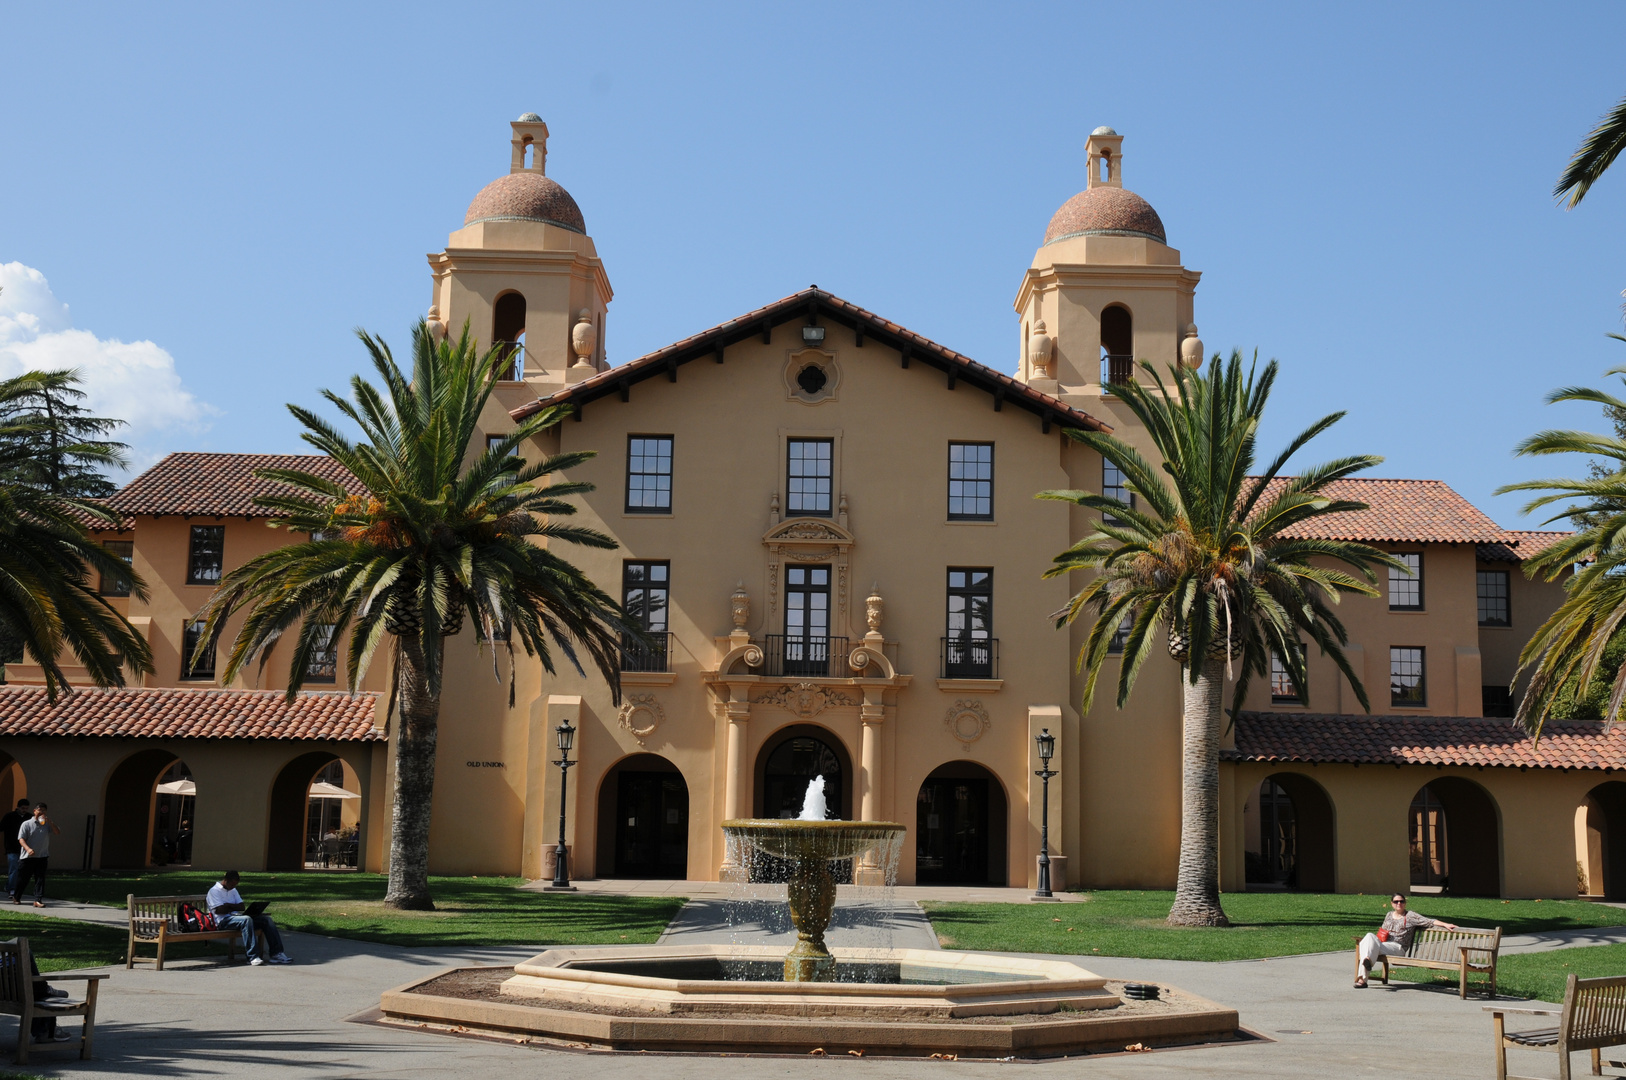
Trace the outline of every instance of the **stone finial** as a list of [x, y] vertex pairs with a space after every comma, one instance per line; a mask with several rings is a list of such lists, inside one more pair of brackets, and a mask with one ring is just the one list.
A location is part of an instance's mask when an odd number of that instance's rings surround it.
[[840, 496], [839, 501], [837, 518], [838, 524], [844, 527], [848, 527], [848, 503], [846, 495], [844, 491]]
[[781, 520], [780, 500], [777, 491], [771, 495], [769, 512], [770, 520], [770, 525], [778, 524]]
[[749, 596], [741, 580], [731, 595], [731, 612], [733, 624], [736, 632], [744, 632], [750, 617], [750, 603]]
[[880, 636], [882, 620], [884, 609], [884, 600], [877, 587], [872, 585], [872, 589], [866, 600], [866, 619], [869, 635]]
[[425, 323], [432, 342], [437, 348], [445, 338], [446, 328], [439, 311], [438, 305], [431, 305], [426, 317]]
[[1039, 319], [1034, 322], [1029, 341], [1030, 378], [1048, 378], [1050, 361], [1053, 347], [1053, 339], [1048, 335], [1046, 325], [1043, 319]]
[[1203, 362], [1204, 346], [1198, 334], [1198, 327], [1194, 323], [1187, 326], [1185, 336], [1180, 345], [1180, 361], [1186, 367], [1195, 370], [1200, 368]]
[[572, 329], [571, 336], [572, 348], [577, 358], [575, 367], [592, 367], [590, 357], [594, 347], [596, 335], [590, 310], [585, 308], [580, 310], [577, 321]]

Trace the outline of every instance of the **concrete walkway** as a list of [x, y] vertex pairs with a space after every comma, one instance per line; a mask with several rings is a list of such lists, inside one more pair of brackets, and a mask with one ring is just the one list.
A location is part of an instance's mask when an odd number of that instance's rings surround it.
[[[586, 879], [573, 882], [579, 892], [634, 896], [672, 896], [700, 899], [726, 900], [735, 896], [740, 886], [723, 882], [628, 879]], [[1032, 889], [991, 886], [922, 886], [896, 886], [891, 891], [898, 899], [913, 901], [1032, 903]], [[874, 895], [875, 889], [838, 885], [838, 902], [853, 895]], [[1058, 902], [1082, 902], [1082, 895], [1057, 893], [1054, 899]], [[541, 891], [550, 883], [546, 880], [538, 880], [519, 887], [524, 890]]]
[[[1336, 953], [1227, 964], [1072, 957], [1103, 976], [1172, 984], [1239, 1008], [1244, 1026], [1263, 1037], [1248, 1044], [1039, 1063], [923, 1062], [917, 1060], [695, 1057], [554, 1050], [375, 1026], [364, 1022], [382, 990], [452, 966], [514, 963], [539, 951], [533, 947], [474, 949], [401, 949], [301, 934], [288, 934], [294, 966], [250, 968], [203, 961], [178, 961], [163, 972], [117, 968], [103, 987], [95, 1062], [81, 1062], [66, 1054], [41, 1054], [28, 1068], [52, 1076], [231, 1078], [413, 1078], [499, 1080], [558, 1069], [567, 1078], [591, 1071], [596, 1080], [659, 1080], [703, 1074], [710, 1080], [762, 1080], [766, 1076], [828, 1080], [832, 1069], [856, 1080], [914, 1080], [925, 1070], [944, 1069], [959, 1077], [997, 1077], [1016, 1069], [1062, 1078], [1288, 1077], [1368, 1075], [1482, 1080], [1492, 1074], [1491, 1031], [1480, 997], [1461, 1002], [1453, 992], [1407, 984], [1351, 990], [1352, 953]], [[1509, 945], [1510, 951], [1619, 940], [1626, 930], [1535, 937]], [[58, 904], [44, 914], [123, 924], [122, 911]], [[1518, 1071], [1554, 1076], [1552, 1055], [1529, 1052], [1509, 1063]], [[2, 1048], [14, 1029], [0, 1022]], [[698, 913], [695, 933], [707, 932]]]

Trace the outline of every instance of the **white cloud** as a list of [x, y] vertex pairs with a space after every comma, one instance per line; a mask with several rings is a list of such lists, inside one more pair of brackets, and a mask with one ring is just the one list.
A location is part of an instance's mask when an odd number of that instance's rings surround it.
[[128, 423], [114, 438], [129, 444], [133, 470], [138, 472], [172, 449], [177, 436], [197, 436], [220, 411], [199, 400], [184, 388], [172, 355], [151, 341], [126, 342], [99, 338], [89, 331], [73, 328], [68, 306], [54, 296], [43, 273], [17, 262], [0, 264], [0, 377], [10, 377], [28, 370], [78, 369], [88, 406], [97, 415], [121, 418]]

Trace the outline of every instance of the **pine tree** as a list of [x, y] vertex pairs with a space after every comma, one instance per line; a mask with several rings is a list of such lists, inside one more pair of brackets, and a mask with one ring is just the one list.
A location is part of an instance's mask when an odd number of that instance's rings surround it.
[[0, 384], [0, 479], [71, 498], [106, 498], [118, 488], [105, 474], [108, 469], [123, 468], [128, 461], [126, 444], [104, 438], [124, 425], [123, 420], [94, 416], [82, 403], [86, 396], [76, 370], [30, 371]]

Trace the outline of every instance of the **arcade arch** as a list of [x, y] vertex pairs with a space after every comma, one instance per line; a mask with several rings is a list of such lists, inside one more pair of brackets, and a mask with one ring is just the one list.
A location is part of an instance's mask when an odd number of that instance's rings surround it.
[[1278, 773], [1264, 778], [1250, 796], [1244, 808], [1244, 842], [1247, 885], [1317, 892], [1336, 891], [1335, 814], [1331, 799], [1320, 785], [1308, 777], [1294, 773]]
[[951, 761], [936, 768], [925, 778], [917, 795], [915, 841], [915, 880], [921, 884], [1004, 885], [1007, 881], [1008, 801], [1002, 784], [991, 771], [973, 761]]
[[[312, 796], [312, 786], [323, 782], [345, 792], [363, 796], [360, 779], [353, 767], [331, 752], [313, 751], [294, 758], [279, 771], [271, 786], [266, 853], [267, 870], [297, 871], [310, 866], [359, 866], [359, 843], [354, 843], [344, 834], [353, 829], [358, 836], [361, 798]], [[339, 834], [335, 842], [323, 842], [332, 833]]]
[[637, 753], [622, 759], [605, 774], [598, 789], [596, 873], [603, 878], [685, 879], [688, 867], [689, 791], [679, 768], [665, 757], [651, 753]]
[[1592, 788], [1577, 808], [1575, 825], [1578, 892], [1612, 901], [1626, 899], [1626, 782], [1609, 781]]
[[1438, 889], [1457, 896], [1499, 896], [1501, 892], [1501, 843], [1499, 806], [1483, 787], [1462, 777], [1443, 776], [1419, 788], [1410, 805], [1408, 817], [1408, 837], [1411, 886]]
[[[104, 791], [100, 867], [112, 869], [131, 869], [164, 864], [172, 855], [190, 857], [190, 828], [182, 835], [183, 822], [193, 825], [189, 812], [196, 791], [190, 768], [171, 751], [156, 748], [136, 752], [119, 763], [111, 772]], [[176, 785], [175, 790], [159, 794], [159, 784]], [[192, 785], [190, 791], [179, 785]]]

